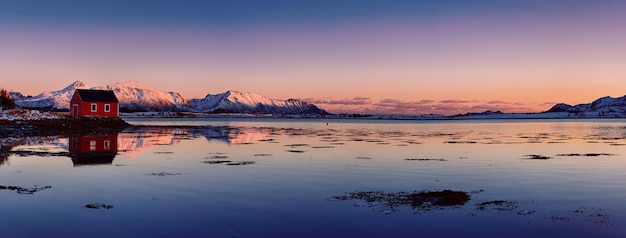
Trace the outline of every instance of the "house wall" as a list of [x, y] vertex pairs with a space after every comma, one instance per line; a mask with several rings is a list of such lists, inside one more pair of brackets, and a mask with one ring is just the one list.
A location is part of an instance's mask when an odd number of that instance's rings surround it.
[[[80, 98], [78, 95], [78, 93], [74, 93], [71, 100], [70, 101], [69, 110], [70, 108], [70, 116], [78, 116], [82, 115], [82, 111], [80, 109], [80, 102], [81, 104]], [[79, 106], [76, 108], [75, 109], [74, 105], [78, 104]]]
[[[82, 112], [78, 115], [85, 116], [107, 116], [116, 117], [119, 115], [118, 112], [118, 103], [112, 102], [86, 102], [79, 104], [79, 111]], [[105, 112], [105, 104], [109, 104], [111, 108], [109, 112]], [[92, 104], [96, 104], [96, 112], [92, 112], [91, 108]]]

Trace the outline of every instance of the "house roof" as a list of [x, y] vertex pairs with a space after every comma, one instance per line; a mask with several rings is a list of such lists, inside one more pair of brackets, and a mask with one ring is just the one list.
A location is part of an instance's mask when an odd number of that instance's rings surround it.
[[76, 91], [83, 102], [119, 102], [115, 95], [113, 91], [109, 90], [95, 90], [77, 89]]

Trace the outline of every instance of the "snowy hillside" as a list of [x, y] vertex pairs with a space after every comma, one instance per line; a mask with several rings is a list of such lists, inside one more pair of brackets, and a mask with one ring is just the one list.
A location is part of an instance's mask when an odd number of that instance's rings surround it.
[[127, 81], [129, 82], [116, 83], [116, 84], [92, 88], [92, 89], [113, 90], [120, 103], [120, 110], [125, 111], [145, 111], [143, 110], [152, 111], [185, 111], [189, 110], [189, 105], [185, 99], [180, 94], [172, 92], [164, 92], [153, 89], [143, 85], [135, 81]]
[[221, 94], [212, 95], [210, 94], [202, 99], [193, 99], [189, 101], [190, 106], [198, 111], [207, 112], [240, 112], [264, 114], [329, 114], [325, 111], [320, 109], [314, 105], [296, 99], [280, 100], [274, 100], [258, 94], [252, 93], [244, 93], [232, 90]]
[[50, 110], [68, 110], [70, 101], [76, 89], [89, 89], [112, 90], [120, 102], [120, 111], [176, 111], [199, 112], [222, 112], [264, 114], [329, 114], [314, 105], [296, 99], [280, 100], [274, 100], [258, 94], [233, 91], [214, 95], [208, 95], [204, 98], [187, 101], [178, 93], [160, 91], [146, 86], [134, 81], [123, 82], [105, 86], [91, 87], [80, 81], [76, 81], [60, 91], [48, 91], [35, 96], [25, 96], [18, 92], [11, 93], [17, 107]]
[[591, 103], [584, 104], [580, 104], [573, 106], [566, 104], [561, 103], [554, 106], [546, 112], [567, 112], [570, 117], [626, 117], [626, 96], [615, 98], [607, 96], [608, 97], [603, 97], [596, 100]]
[[86, 89], [90, 87], [87, 84], [81, 81], [76, 81], [63, 89], [56, 91], [47, 91], [35, 96], [25, 96], [18, 92], [12, 92], [11, 94], [15, 103], [18, 107], [27, 108], [48, 109], [46, 110], [55, 109], [69, 109], [69, 103], [76, 89]]

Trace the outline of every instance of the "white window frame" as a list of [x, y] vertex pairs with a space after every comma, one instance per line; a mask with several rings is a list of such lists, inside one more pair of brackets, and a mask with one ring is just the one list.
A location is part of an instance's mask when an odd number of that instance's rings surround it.
[[104, 150], [109, 150], [111, 149], [110, 144], [110, 140], [104, 140]]
[[105, 104], [104, 107], [104, 111], [106, 112], [110, 112], [111, 111], [110, 108], [111, 110], [111, 105], [109, 104]]
[[97, 112], [97, 104], [96, 103], [92, 103], [91, 106], [91, 112]]
[[97, 147], [97, 142], [95, 140], [91, 140], [90, 143], [90, 151], [96, 151]]

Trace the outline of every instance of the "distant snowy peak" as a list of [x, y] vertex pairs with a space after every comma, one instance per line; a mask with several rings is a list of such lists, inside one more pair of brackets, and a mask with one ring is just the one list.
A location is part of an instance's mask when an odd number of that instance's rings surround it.
[[[67, 93], [73, 94], [76, 89], [85, 89], [89, 88], [89, 85], [81, 81], [75, 81], [75, 82], [69, 85], [60, 91]], [[71, 100], [71, 97], [70, 98]]]
[[69, 109], [69, 103], [76, 89], [86, 89], [90, 87], [87, 84], [81, 81], [75, 81], [75, 82], [60, 90], [56, 91], [47, 91], [35, 96], [25, 96], [20, 93], [13, 93], [12, 95], [17, 106], [24, 108], [31, 108], [54, 109]]
[[231, 90], [224, 93], [214, 95], [210, 94], [202, 99], [193, 99], [189, 101], [190, 106], [198, 111], [207, 112], [222, 112], [245, 113], [272, 114], [329, 114], [325, 111], [318, 108], [314, 105], [296, 99], [278, 100], [270, 99], [262, 95], [254, 93], [244, 93]]
[[624, 96], [617, 98], [607, 96], [598, 99], [592, 102], [593, 103], [580, 104], [573, 106], [567, 104], [561, 103], [557, 104], [546, 112], [565, 112], [578, 114], [584, 116], [592, 116], [605, 117], [609, 117], [613, 116], [622, 117], [626, 112], [626, 96]]
[[147, 111], [158, 110], [172, 110], [176, 111], [183, 110], [187, 110], [189, 106], [188, 103], [180, 94], [172, 92], [165, 92], [150, 88], [141, 84], [136, 81], [128, 81], [99, 87], [95, 87], [91, 89], [112, 90], [115, 94], [119, 101], [121, 110], [135, 111], [139, 110], [142, 111], [149, 110]]

